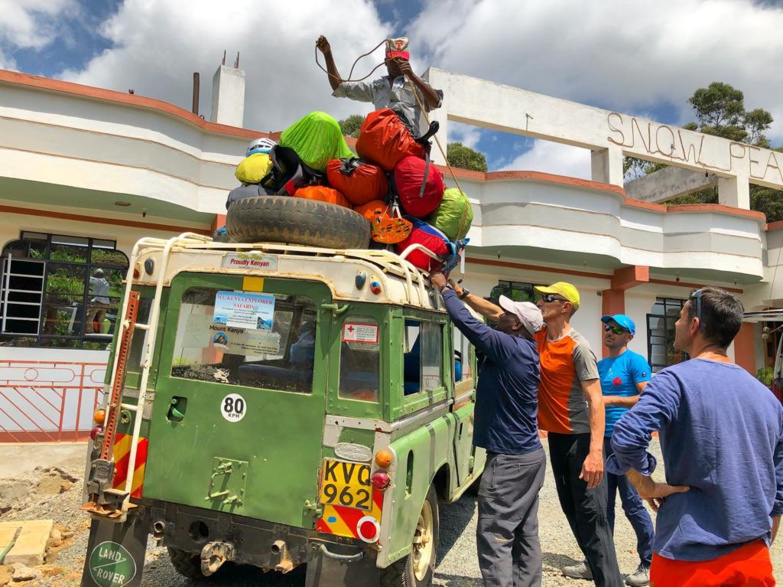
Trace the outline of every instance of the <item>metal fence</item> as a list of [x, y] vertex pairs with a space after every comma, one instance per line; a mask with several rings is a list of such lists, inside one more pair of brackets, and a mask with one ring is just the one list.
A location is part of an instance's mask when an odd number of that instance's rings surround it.
[[94, 425], [92, 417], [96, 408], [102, 401], [104, 392], [103, 385], [107, 364], [100, 362], [30, 361], [16, 360], [0, 360], [0, 442], [43, 442], [74, 441], [86, 438]]

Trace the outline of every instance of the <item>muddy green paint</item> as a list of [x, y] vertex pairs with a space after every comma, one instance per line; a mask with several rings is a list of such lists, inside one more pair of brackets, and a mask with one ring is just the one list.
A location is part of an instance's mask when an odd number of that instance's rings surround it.
[[[147, 390], [155, 393], [151, 421], [142, 421], [142, 435], [150, 439], [144, 486], [144, 497], [312, 530], [317, 519], [312, 505], [318, 501], [319, 472], [324, 458], [335, 457], [333, 447], [323, 447], [325, 418], [346, 417], [392, 423], [424, 413], [429, 408], [443, 406], [435, 415], [423, 417], [416, 428], [406, 433], [393, 432], [391, 445], [397, 456], [397, 476], [390, 490], [393, 494], [391, 510], [384, 512], [384, 525], [391, 526], [390, 541], [381, 548], [390, 554], [389, 564], [410, 553], [411, 539], [427, 492], [439, 470], [445, 472], [442, 494], [448, 501], [482, 470], [484, 459], [472, 447], [473, 403], [454, 409], [453, 356], [453, 326], [443, 311], [417, 309], [394, 305], [332, 300], [329, 287], [320, 281], [264, 277], [264, 292], [310, 296], [316, 306], [318, 323], [312, 393], [293, 393], [173, 377], [171, 371], [182, 294], [193, 286], [240, 292], [243, 287], [243, 275], [181, 272], [164, 291], [156, 348]], [[365, 316], [379, 325], [379, 401], [350, 400], [339, 396], [340, 368], [343, 323]], [[407, 397], [403, 395], [405, 319], [443, 324], [443, 387]], [[366, 446], [374, 451], [377, 431], [342, 427], [338, 442]], [[240, 394], [247, 407], [241, 420], [233, 422], [221, 417], [221, 402], [229, 394]], [[126, 388], [139, 386], [139, 364], [129, 365]], [[131, 421], [118, 427], [120, 433], [132, 433]], [[143, 299], [154, 295], [153, 288], [142, 288]], [[475, 374], [475, 358], [472, 352], [470, 359]]]

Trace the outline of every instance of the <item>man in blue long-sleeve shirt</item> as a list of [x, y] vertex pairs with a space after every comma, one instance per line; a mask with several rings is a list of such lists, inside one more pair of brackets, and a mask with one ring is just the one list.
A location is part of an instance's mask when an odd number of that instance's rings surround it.
[[[476, 395], [474, 445], [487, 449], [487, 461], [480, 485], [478, 499], [477, 549], [484, 585], [488, 587], [524, 587], [541, 585], [542, 560], [538, 529], [538, 495], [544, 480], [545, 468], [545, 454], [538, 435], [537, 422], [537, 396], [540, 377], [539, 358], [533, 334], [544, 325], [540, 310], [533, 303], [515, 302], [501, 295], [500, 308], [482, 299], [481, 304], [491, 306], [491, 313], [497, 320], [497, 328], [493, 329], [474, 317], [460, 301], [455, 291], [442, 274], [434, 273], [430, 276], [432, 285], [440, 290], [452, 321], [473, 345], [484, 353], [484, 360], [480, 368]], [[470, 293], [464, 289], [460, 298], [465, 299]]]
[[[675, 327], [675, 347], [689, 354], [692, 359], [662, 370], [648, 384], [638, 403], [616, 423], [611, 443], [615, 453], [607, 462], [607, 470], [616, 474], [626, 474], [642, 496], [658, 511], [651, 579], [654, 586], [707, 587], [722, 585], [775, 585], [768, 548], [776, 534], [783, 511], [783, 407], [768, 389], [727, 357], [727, 349], [742, 325], [743, 309], [740, 299], [719, 288], [707, 287], [693, 293], [683, 307]], [[657, 464], [655, 458], [646, 452], [652, 431], [659, 430], [667, 483], [654, 482], [651, 476]]]

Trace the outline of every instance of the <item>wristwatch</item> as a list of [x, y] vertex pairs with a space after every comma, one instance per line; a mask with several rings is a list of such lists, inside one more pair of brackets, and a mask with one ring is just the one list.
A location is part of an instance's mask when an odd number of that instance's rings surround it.
[[448, 283], [445, 284], [439, 288], [439, 292], [442, 294], [445, 288], [446, 289], [452, 289], [453, 291], [453, 287]]
[[457, 297], [461, 300], [464, 300], [470, 293], [470, 291], [466, 288], [462, 288], [462, 293]]

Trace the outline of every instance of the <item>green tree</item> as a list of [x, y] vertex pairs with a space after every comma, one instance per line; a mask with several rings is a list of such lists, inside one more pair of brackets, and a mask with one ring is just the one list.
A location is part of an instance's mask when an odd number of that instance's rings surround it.
[[[743, 92], [726, 83], [713, 82], [706, 88], [698, 88], [687, 102], [694, 110], [696, 121], [685, 124], [683, 128], [769, 149], [770, 143], [764, 133], [769, 129], [773, 121], [772, 115], [766, 110], [759, 108], [749, 111], [745, 108]], [[750, 185], [751, 209], [764, 212], [769, 222], [783, 220], [783, 191]], [[702, 203], [715, 203], [719, 201], [717, 188], [713, 187], [667, 201], [666, 205]], [[638, 177], [657, 171], [665, 166], [627, 157], [624, 166], [628, 178]]]
[[358, 138], [361, 126], [364, 121], [364, 116], [357, 114], [349, 116], [345, 119], [339, 120], [338, 123], [342, 131], [343, 135], [355, 138]]
[[452, 142], [447, 145], [447, 162], [453, 167], [482, 172], [487, 172], [487, 165], [485, 155], [469, 147], [463, 145], [459, 142]]

